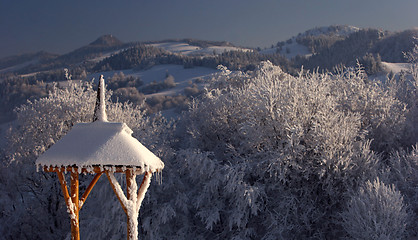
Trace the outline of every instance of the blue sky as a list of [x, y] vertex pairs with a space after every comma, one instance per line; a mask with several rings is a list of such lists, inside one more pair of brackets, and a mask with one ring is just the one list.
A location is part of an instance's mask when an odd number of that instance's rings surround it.
[[403, 30], [418, 27], [418, 0], [306, 0], [193, 0], [74, 0], [70, 1], [58, 0], [0, 0], [0, 57], [42, 50], [55, 53], [65, 53], [87, 44], [104, 34], [112, 34], [124, 42], [135, 41], [160, 40], [171, 38], [193, 38], [205, 40], [224, 40], [240, 46], [263, 47], [269, 46], [311, 28], [336, 24], [354, 25], [360, 27], [370, 27], [393, 31]]

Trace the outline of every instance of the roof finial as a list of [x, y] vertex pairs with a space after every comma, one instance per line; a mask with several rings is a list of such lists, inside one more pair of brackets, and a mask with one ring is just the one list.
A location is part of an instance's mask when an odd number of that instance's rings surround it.
[[104, 78], [102, 74], [100, 77], [97, 93], [97, 97], [96, 102], [93, 119], [93, 122], [97, 121], [106, 122], [107, 122], [106, 108], [105, 97], [105, 89]]

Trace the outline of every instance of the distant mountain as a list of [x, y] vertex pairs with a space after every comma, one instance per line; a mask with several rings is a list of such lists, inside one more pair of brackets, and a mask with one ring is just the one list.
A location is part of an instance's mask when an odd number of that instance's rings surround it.
[[110, 34], [106, 35], [104, 35], [100, 37], [88, 45], [91, 46], [109, 47], [120, 46], [124, 43], [117, 38]]
[[125, 44], [112, 35], [105, 35], [100, 37], [88, 45], [77, 49], [69, 53], [60, 56], [58, 60], [64, 61], [65, 63], [70, 64], [78, 63], [94, 58], [103, 54], [107, 52], [112, 51], [126, 47], [130, 46], [132, 44]]

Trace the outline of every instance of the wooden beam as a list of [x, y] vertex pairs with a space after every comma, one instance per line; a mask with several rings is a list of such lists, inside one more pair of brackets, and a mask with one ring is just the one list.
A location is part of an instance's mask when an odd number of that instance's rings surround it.
[[80, 211], [90, 193], [93, 188], [103, 173], [104, 172], [99, 172], [101, 173], [97, 173], [83, 194], [79, 202], [79, 209]]
[[137, 199], [136, 206], [139, 212], [139, 210], [141, 205], [144, 198], [146, 192], [150, 184], [151, 179], [152, 175], [152, 173], [150, 172], [146, 172], [144, 175], [144, 176], [137, 194]]
[[113, 182], [112, 177], [114, 178], [113, 173], [108, 171], [105, 171], [107, 177], [113, 190], [119, 201], [123, 209], [127, 216], [128, 214], [127, 208], [122, 200], [123, 198], [125, 199], [127, 198], [123, 195], [123, 191], [121, 194], [124, 196], [120, 196], [117, 189], [118, 187], [120, 191], [122, 191], [120, 186], [118, 182]]
[[70, 198], [68, 191], [67, 183], [66, 183], [64, 174], [61, 172], [57, 172], [58, 177], [61, 187], [62, 191], [64, 196], [65, 202], [69, 210], [70, 211], [71, 211], [70, 206], [71, 201]]
[[[132, 168], [132, 167], [112, 166], [102, 166], [104, 167], [97, 166], [87, 167], [82, 167], [80, 173], [102, 173], [106, 171], [109, 171], [117, 173], [125, 173], [126, 169], [128, 168]], [[59, 167], [47, 166], [43, 166], [43, 170], [46, 172], [69, 172], [76, 171], [73, 169], [77, 169], [78, 172], [78, 167], [76, 166]], [[135, 174], [138, 175], [142, 174], [145, 172], [138, 166], [136, 166], [136, 169]]]

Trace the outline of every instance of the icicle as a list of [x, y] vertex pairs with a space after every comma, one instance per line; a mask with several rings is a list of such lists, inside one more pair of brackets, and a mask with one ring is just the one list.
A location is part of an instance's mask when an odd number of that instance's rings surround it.
[[97, 94], [96, 104], [94, 112], [93, 121], [93, 122], [98, 121], [103, 122], [107, 122], [106, 108], [105, 99], [105, 89], [104, 78], [102, 74], [100, 77]]

